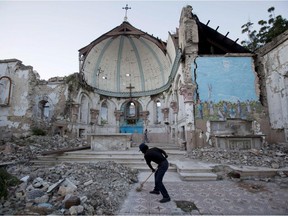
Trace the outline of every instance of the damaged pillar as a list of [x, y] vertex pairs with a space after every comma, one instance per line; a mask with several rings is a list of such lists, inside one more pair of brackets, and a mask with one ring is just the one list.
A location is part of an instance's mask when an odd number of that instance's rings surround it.
[[164, 121], [167, 125], [167, 122], [169, 125], [169, 117], [168, 119], [169, 115], [169, 108], [164, 108], [160, 111], [162, 111], [164, 119]]
[[149, 112], [150, 111], [143, 111], [139, 113], [141, 114], [140, 115], [144, 121], [145, 128], [147, 128], [147, 123]]
[[178, 103], [176, 101], [172, 101], [170, 104], [171, 109], [173, 110], [174, 120], [174, 127], [173, 125], [174, 129], [173, 129], [174, 131], [172, 133], [172, 139], [174, 139], [177, 144], [178, 142], [178, 129], [177, 125], [178, 119], [178, 111], [179, 111], [178, 107]]
[[187, 140], [186, 147], [188, 152], [190, 151], [197, 146], [195, 136], [195, 128], [194, 109], [194, 102], [193, 100], [194, 96], [194, 92], [196, 88], [196, 86], [192, 84], [188, 84], [190, 85], [182, 85], [179, 90], [180, 90], [180, 95], [183, 95], [184, 99], [184, 103], [186, 116], [186, 126], [185, 130], [186, 134], [186, 142]]
[[195, 71], [191, 70], [193, 64], [198, 55], [198, 48], [199, 38], [197, 20], [197, 16], [193, 14], [192, 10], [193, 10], [192, 6], [188, 5], [182, 9], [180, 20], [179, 31], [179, 46], [182, 50], [183, 54], [182, 69], [183, 80], [183, 84], [179, 87], [180, 93], [184, 98], [184, 102], [186, 118], [185, 127], [186, 148], [188, 152], [197, 147], [196, 138], [194, 111], [194, 93], [196, 90]]
[[120, 110], [115, 110], [114, 112], [116, 119], [116, 127], [117, 125], [116, 130], [115, 132], [118, 133], [120, 132], [120, 119], [123, 114], [124, 113]]

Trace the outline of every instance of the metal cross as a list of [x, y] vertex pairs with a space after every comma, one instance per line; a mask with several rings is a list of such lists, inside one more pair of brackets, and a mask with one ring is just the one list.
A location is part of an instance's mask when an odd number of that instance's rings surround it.
[[121, 8], [126, 10], [125, 13], [124, 21], [127, 21], [128, 20], [127, 15], [127, 11], [132, 8], [127, 6], [129, 5], [127, 3], [125, 7], [123, 7]]
[[136, 87], [131, 86], [131, 82], [128, 88], [127, 86], [126, 88], [129, 89], [130, 93], [130, 99], [132, 96], [132, 89]]

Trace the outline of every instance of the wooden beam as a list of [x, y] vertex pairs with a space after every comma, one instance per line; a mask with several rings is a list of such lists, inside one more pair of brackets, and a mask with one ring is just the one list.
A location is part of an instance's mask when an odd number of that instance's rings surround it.
[[56, 150], [46, 151], [47, 152], [42, 152], [41, 155], [45, 155], [58, 154], [62, 154], [66, 152], [76, 151], [79, 150], [89, 149], [91, 148], [90, 144], [89, 146], [85, 146], [72, 148], [68, 148]]

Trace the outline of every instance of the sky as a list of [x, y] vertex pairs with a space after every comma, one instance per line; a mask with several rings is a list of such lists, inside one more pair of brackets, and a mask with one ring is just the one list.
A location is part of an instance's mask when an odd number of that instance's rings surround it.
[[0, 60], [9, 59], [18, 59], [26, 66], [30, 65], [40, 75], [40, 79], [48, 80], [49, 78], [58, 76], [63, 77], [79, 71], [78, 50], [82, 48], [107, 32], [118, 26], [124, 21], [125, 13], [124, 7], [127, 5], [132, 8], [127, 11], [128, 22], [137, 28], [154, 36], [166, 41], [169, 33], [174, 33], [179, 25], [179, 21], [182, 8], [190, 4], [193, 8], [193, 13], [197, 15], [200, 21], [205, 24], [210, 20], [208, 25], [215, 30], [219, 25], [218, 32], [224, 35], [229, 32], [227, 37], [233, 40], [239, 38], [238, 43], [248, 38], [246, 35], [241, 33], [241, 26], [249, 21], [253, 22], [256, 30], [258, 26], [257, 23], [260, 19], [268, 20], [269, 13], [267, 11], [271, 6], [275, 6], [275, 15], [280, 15], [284, 18], [288, 19], [288, 0], [276, 1], [277, 0], [263, 1], [258, 0], [254, 1], [243, 0], [241, 1], [232, 0], [228, 1], [210, 1], [206, 0], [198, 1], [184, 1], [180, 0], [176, 1], [108, 1], [25, 1], [6, 1], [0, 0]]

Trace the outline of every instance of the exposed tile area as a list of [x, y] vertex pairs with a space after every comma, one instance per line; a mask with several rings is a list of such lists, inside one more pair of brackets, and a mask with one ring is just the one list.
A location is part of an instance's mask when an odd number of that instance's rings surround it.
[[[281, 188], [275, 183], [270, 183], [255, 181], [245, 181], [239, 182], [223, 180], [224, 181], [188, 182], [183, 182], [179, 181], [173, 182], [164, 182], [165, 185], [171, 197], [171, 201], [163, 204], [158, 202], [163, 196], [149, 194], [149, 191], [153, 189], [153, 182], [150, 181], [145, 184], [140, 192], [136, 192], [137, 185], [132, 189], [117, 215], [204, 215], [272, 215], [288, 215], [288, 188]], [[193, 202], [198, 209], [187, 212], [185, 212], [178, 208], [175, 201], [186, 201]]]

